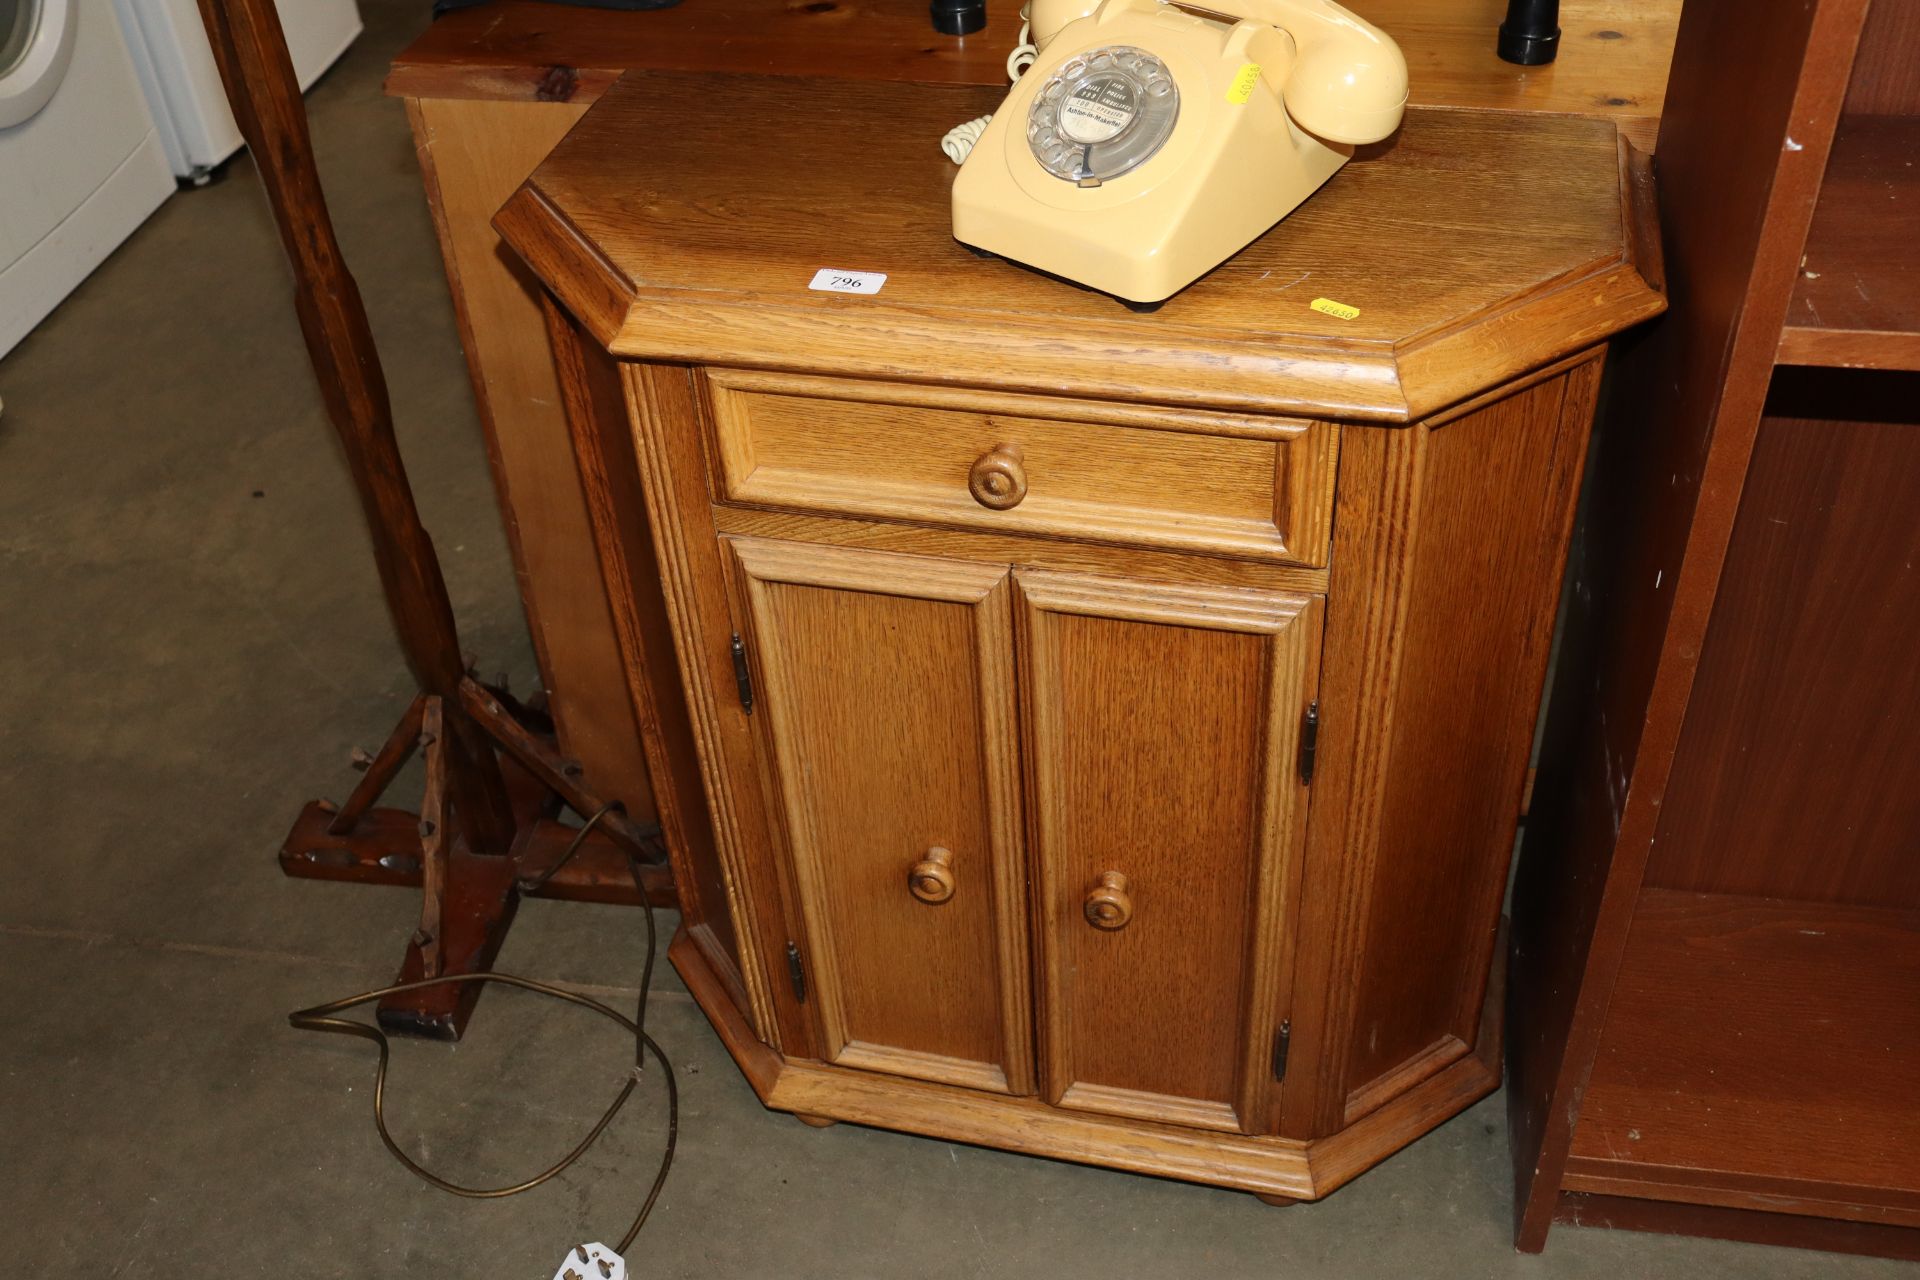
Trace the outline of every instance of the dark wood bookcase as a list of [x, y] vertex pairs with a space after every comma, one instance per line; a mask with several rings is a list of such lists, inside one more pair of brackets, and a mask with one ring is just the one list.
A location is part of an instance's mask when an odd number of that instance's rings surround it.
[[1920, 497], [1920, 2], [1689, 0], [1682, 15], [1656, 159], [1671, 311], [1621, 354], [1599, 443], [1533, 806], [1514, 894], [1508, 1057], [1519, 1247], [1538, 1251], [1553, 1221], [1692, 1233], [1920, 1258]]

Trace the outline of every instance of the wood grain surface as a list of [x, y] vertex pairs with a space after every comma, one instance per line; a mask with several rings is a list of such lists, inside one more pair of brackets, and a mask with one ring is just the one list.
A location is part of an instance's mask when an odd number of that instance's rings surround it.
[[[396, 60], [387, 92], [400, 96], [590, 103], [628, 69], [651, 69], [842, 77], [988, 86], [1005, 84], [1005, 61], [1018, 33], [1018, 0], [989, 0], [987, 27], [961, 40], [936, 36], [920, 8], [868, 0], [703, 0], [658, 12], [632, 13], [561, 9], [531, 0], [497, 0], [481, 9], [444, 16]], [[1495, 56], [1493, 33], [1504, 15], [1502, 0], [1355, 0], [1351, 7], [1396, 38], [1408, 58], [1414, 105], [1606, 116], [1643, 150], [1652, 150], [1679, 8], [1678, 0], [1565, 0], [1561, 8], [1562, 42], [1554, 64], [1521, 69]]]
[[900, 521], [857, 520], [716, 505], [713, 514], [716, 529], [726, 533], [790, 539], [819, 544], [914, 552], [1056, 570], [1251, 587], [1290, 592], [1324, 593], [1330, 578], [1327, 571], [1264, 561], [1220, 557], [1211, 558], [1065, 539], [1043, 539], [1007, 534], [945, 529]]
[[1463, 1048], [1475, 1041], [1493, 938], [1510, 866], [1512, 829], [1518, 817], [1601, 363], [1597, 356], [1563, 375], [1434, 430], [1425, 448], [1409, 555], [1409, 596], [1398, 639], [1404, 652], [1391, 700], [1391, 743], [1384, 766], [1376, 874], [1346, 1082], [1355, 1094], [1450, 1039]]
[[[727, 540], [746, 587], [772, 740], [788, 848], [809, 936], [813, 988], [829, 1061], [1022, 1094], [1032, 1090], [1026, 899], [1020, 823], [1010, 576], [1006, 567], [748, 539]], [[952, 895], [935, 905], [910, 892], [909, 872], [936, 846], [948, 855]]]
[[1844, 109], [1847, 116], [1920, 115], [1920, 52], [1920, 7], [1907, 0], [1880, 0], [1868, 9], [1851, 72]]
[[1571, 1225], [1686, 1235], [1840, 1253], [1867, 1254], [1920, 1262], [1920, 1230], [1859, 1221], [1778, 1214], [1768, 1210], [1739, 1209], [1623, 1196], [1570, 1192], [1561, 1194], [1554, 1221]]
[[[1920, 912], [1649, 889], [1642, 894], [1567, 1168], [1566, 1188], [1920, 1227], [1920, 1111], [1913, 1106], [1914, 1066], [1920, 1054]], [[1844, 1016], [1833, 1004], [1845, 992]]]
[[[1019, 572], [1023, 722], [1032, 800], [1043, 1088], [1049, 1099], [1067, 1107], [1215, 1128], [1261, 1130], [1275, 1089], [1271, 1040], [1282, 1018], [1305, 791], [1294, 764], [1300, 721], [1313, 690], [1321, 611], [1315, 598]], [[1124, 928], [1091, 928], [1082, 903], [1104, 873], [1123, 874], [1134, 906]]]
[[1384, 432], [1350, 428], [1343, 438], [1321, 709], [1322, 731], [1305, 873], [1295, 1059], [1283, 1133], [1306, 1138], [1333, 1133], [1477, 1040], [1500, 896], [1506, 880], [1552, 616], [1599, 372], [1597, 352], [1582, 363], [1436, 427]]
[[[1920, 256], [1914, 245], [1915, 230], [1920, 227], [1920, 114], [1900, 116], [1847, 117], [1836, 136], [1779, 344], [1778, 360], [1791, 364], [1920, 370]], [[1909, 56], [1920, 63], [1920, 37], [1909, 45]]]
[[[603, 421], [574, 434], [610, 460], [623, 431], [632, 442], [749, 983], [751, 1004], [700, 996], [764, 1101], [809, 1117], [858, 1121], [1296, 1197], [1323, 1194], [1495, 1087], [1500, 1020], [1485, 1015], [1496, 920], [1571, 501], [1597, 390], [1598, 343], [1661, 306], [1645, 171], [1605, 122], [1431, 112], [1350, 173], [1356, 198], [1302, 233], [1321, 247], [1286, 283], [1366, 289], [1361, 318], [1293, 320], [1290, 289], [1233, 266], [1153, 316], [957, 249], [946, 234], [945, 172], [896, 146], [864, 121], [943, 116], [928, 89], [664, 74], [623, 79], [501, 214], [501, 229], [575, 318], [570, 341], [597, 340], [626, 360], [626, 421], [603, 396], [582, 407]], [[841, 113], [806, 162], [775, 156], [749, 189], [739, 160], [694, 145], [729, 111], [790, 107], [811, 89]], [[852, 247], [901, 259], [879, 296], [809, 294], [816, 254]], [[1315, 775], [1302, 772], [1306, 711], [1322, 715]], [[1538, 142], [1551, 159], [1540, 178], [1520, 173], [1514, 150]], [[1030, 974], [1034, 1044], [1022, 1049], [1019, 974]], [[993, 913], [956, 910], [980, 882], [983, 845]], [[944, 974], [965, 972], [974, 988], [943, 1011]], [[755, 696], [739, 695], [734, 638]]]
[[624, 697], [637, 726], [678, 893], [682, 919], [728, 988], [773, 1035], [764, 988], [759, 987], [751, 937], [742, 933], [730, 908], [733, 893], [707, 806], [689, 706], [681, 691], [661, 575], [654, 568], [659, 551], [643, 495], [635, 442], [626, 424], [626, 393], [618, 365], [586, 340], [550, 299], [543, 308], [587, 515], [601, 562], [613, 638], [619, 647]]
[[760, 1099], [769, 1106], [820, 1119], [836, 1119], [1183, 1180], [1299, 1199], [1327, 1195], [1391, 1153], [1497, 1088], [1498, 1001], [1482, 1023], [1494, 1032], [1472, 1053], [1335, 1136], [1312, 1143], [1192, 1129], [1052, 1107], [1038, 1099], [1018, 1098], [911, 1079], [890, 1080], [871, 1072], [851, 1072], [780, 1056], [762, 1044], [707, 966], [706, 956], [682, 931], [670, 947], [670, 958]]
[[1755, 6], [1724, 0], [1693, 0], [1683, 14], [1660, 146], [1660, 195], [1673, 314], [1623, 351], [1615, 367], [1612, 417], [1595, 452], [1587, 552], [1574, 566], [1565, 633], [1521, 863], [1514, 887], [1509, 1112], [1519, 1248], [1538, 1251], [1554, 1218], [1581, 1110], [1663, 807], [1672, 801], [1668, 783], [1780, 336], [1867, 5], [1860, 0]]
[[[507, 239], [597, 338], [617, 355], [803, 371], [1269, 413], [1405, 422], [1553, 361], [1662, 309], [1664, 302], [1639, 274], [1623, 231], [1632, 210], [1618, 138], [1610, 122], [1558, 117], [1416, 110], [1393, 139], [1355, 160], [1279, 226], [1150, 315], [1004, 260], [977, 258], [952, 238], [947, 203], [953, 168], [930, 142], [952, 122], [992, 109], [990, 90], [636, 72], [606, 94], [495, 220]], [[804, 145], [742, 153], [730, 135], [739, 116], [780, 118], [804, 111], [822, 118]], [[886, 286], [871, 297], [808, 290], [822, 266], [886, 272]], [[1360, 308], [1352, 321], [1311, 310], [1317, 296]], [[689, 113], [687, 102], [728, 104]]]
[[[1261, 433], [1212, 434], [1217, 415], [1106, 413], [1112, 423], [1052, 417], [1052, 401], [1035, 397], [1027, 414], [1017, 402], [975, 407], [966, 392], [949, 404], [938, 389], [714, 369], [707, 374], [722, 495], [731, 502], [792, 510], [887, 517], [995, 531], [1077, 537], [1324, 565], [1338, 430], [1329, 424], [1258, 422]], [[981, 460], [1007, 447], [1017, 452], [1022, 494], [1001, 508], [987, 507], [969, 489], [970, 470]]]
[[1920, 732], [1920, 670], [1911, 659], [1920, 621], [1920, 534], [1911, 503], [1920, 489], [1920, 375], [1787, 370], [1779, 376], [1758, 434], [1646, 880], [1664, 888], [1920, 910], [1920, 790], [1912, 785]]
[[641, 823], [657, 816], [644, 754], [627, 699], [606, 694], [624, 688], [620, 656], [593, 546], [541, 310], [539, 286], [489, 225], [492, 214], [577, 120], [584, 107], [539, 107], [522, 102], [410, 101], [409, 113], [429, 204], [435, 220], [520, 591], [561, 750], [581, 764], [584, 777]]

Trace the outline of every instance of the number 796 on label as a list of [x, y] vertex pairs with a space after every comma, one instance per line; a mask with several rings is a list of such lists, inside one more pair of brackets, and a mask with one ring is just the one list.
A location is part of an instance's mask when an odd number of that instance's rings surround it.
[[885, 273], [857, 271], [827, 268], [817, 270], [808, 286], [810, 290], [854, 294], [877, 294], [888, 277]]

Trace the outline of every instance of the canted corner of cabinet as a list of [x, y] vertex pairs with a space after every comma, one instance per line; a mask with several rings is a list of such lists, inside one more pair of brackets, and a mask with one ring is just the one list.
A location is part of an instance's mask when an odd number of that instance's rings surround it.
[[[1350, 162], [1307, 202], [1221, 266], [1146, 315], [1107, 296], [968, 249], [950, 235], [949, 168], [922, 155], [958, 112], [992, 110], [998, 91], [963, 88], [932, 95], [913, 85], [655, 72], [627, 74], [601, 97], [495, 221], [508, 243], [612, 354], [625, 358], [913, 381], [1016, 392], [1399, 424], [1591, 346], [1661, 309], [1660, 293], [1635, 266], [1648, 255], [1643, 176], [1622, 162], [1614, 123], [1573, 117], [1413, 109], [1393, 141]], [[737, 121], [809, 117], [824, 98], [845, 118], [887, 120], [887, 127], [813, 131], [805, 146], [741, 149]], [[822, 272], [859, 279], [857, 293], [819, 288]]]

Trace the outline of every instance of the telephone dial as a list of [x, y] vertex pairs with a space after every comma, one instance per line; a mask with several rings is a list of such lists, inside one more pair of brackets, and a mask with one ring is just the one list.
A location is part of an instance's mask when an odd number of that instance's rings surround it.
[[1217, 9], [1151, 0], [1031, 0], [1032, 61], [994, 115], [954, 132], [978, 135], [947, 149], [963, 162], [952, 188], [953, 234], [962, 242], [1141, 304], [1163, 301], [1257, 238], [1316, 191], [1361, 145], [1388, 137], [1400, 124], [1408, 94], [1406, 61], [1390, 36], [1330, 0], [1221, 0]]

